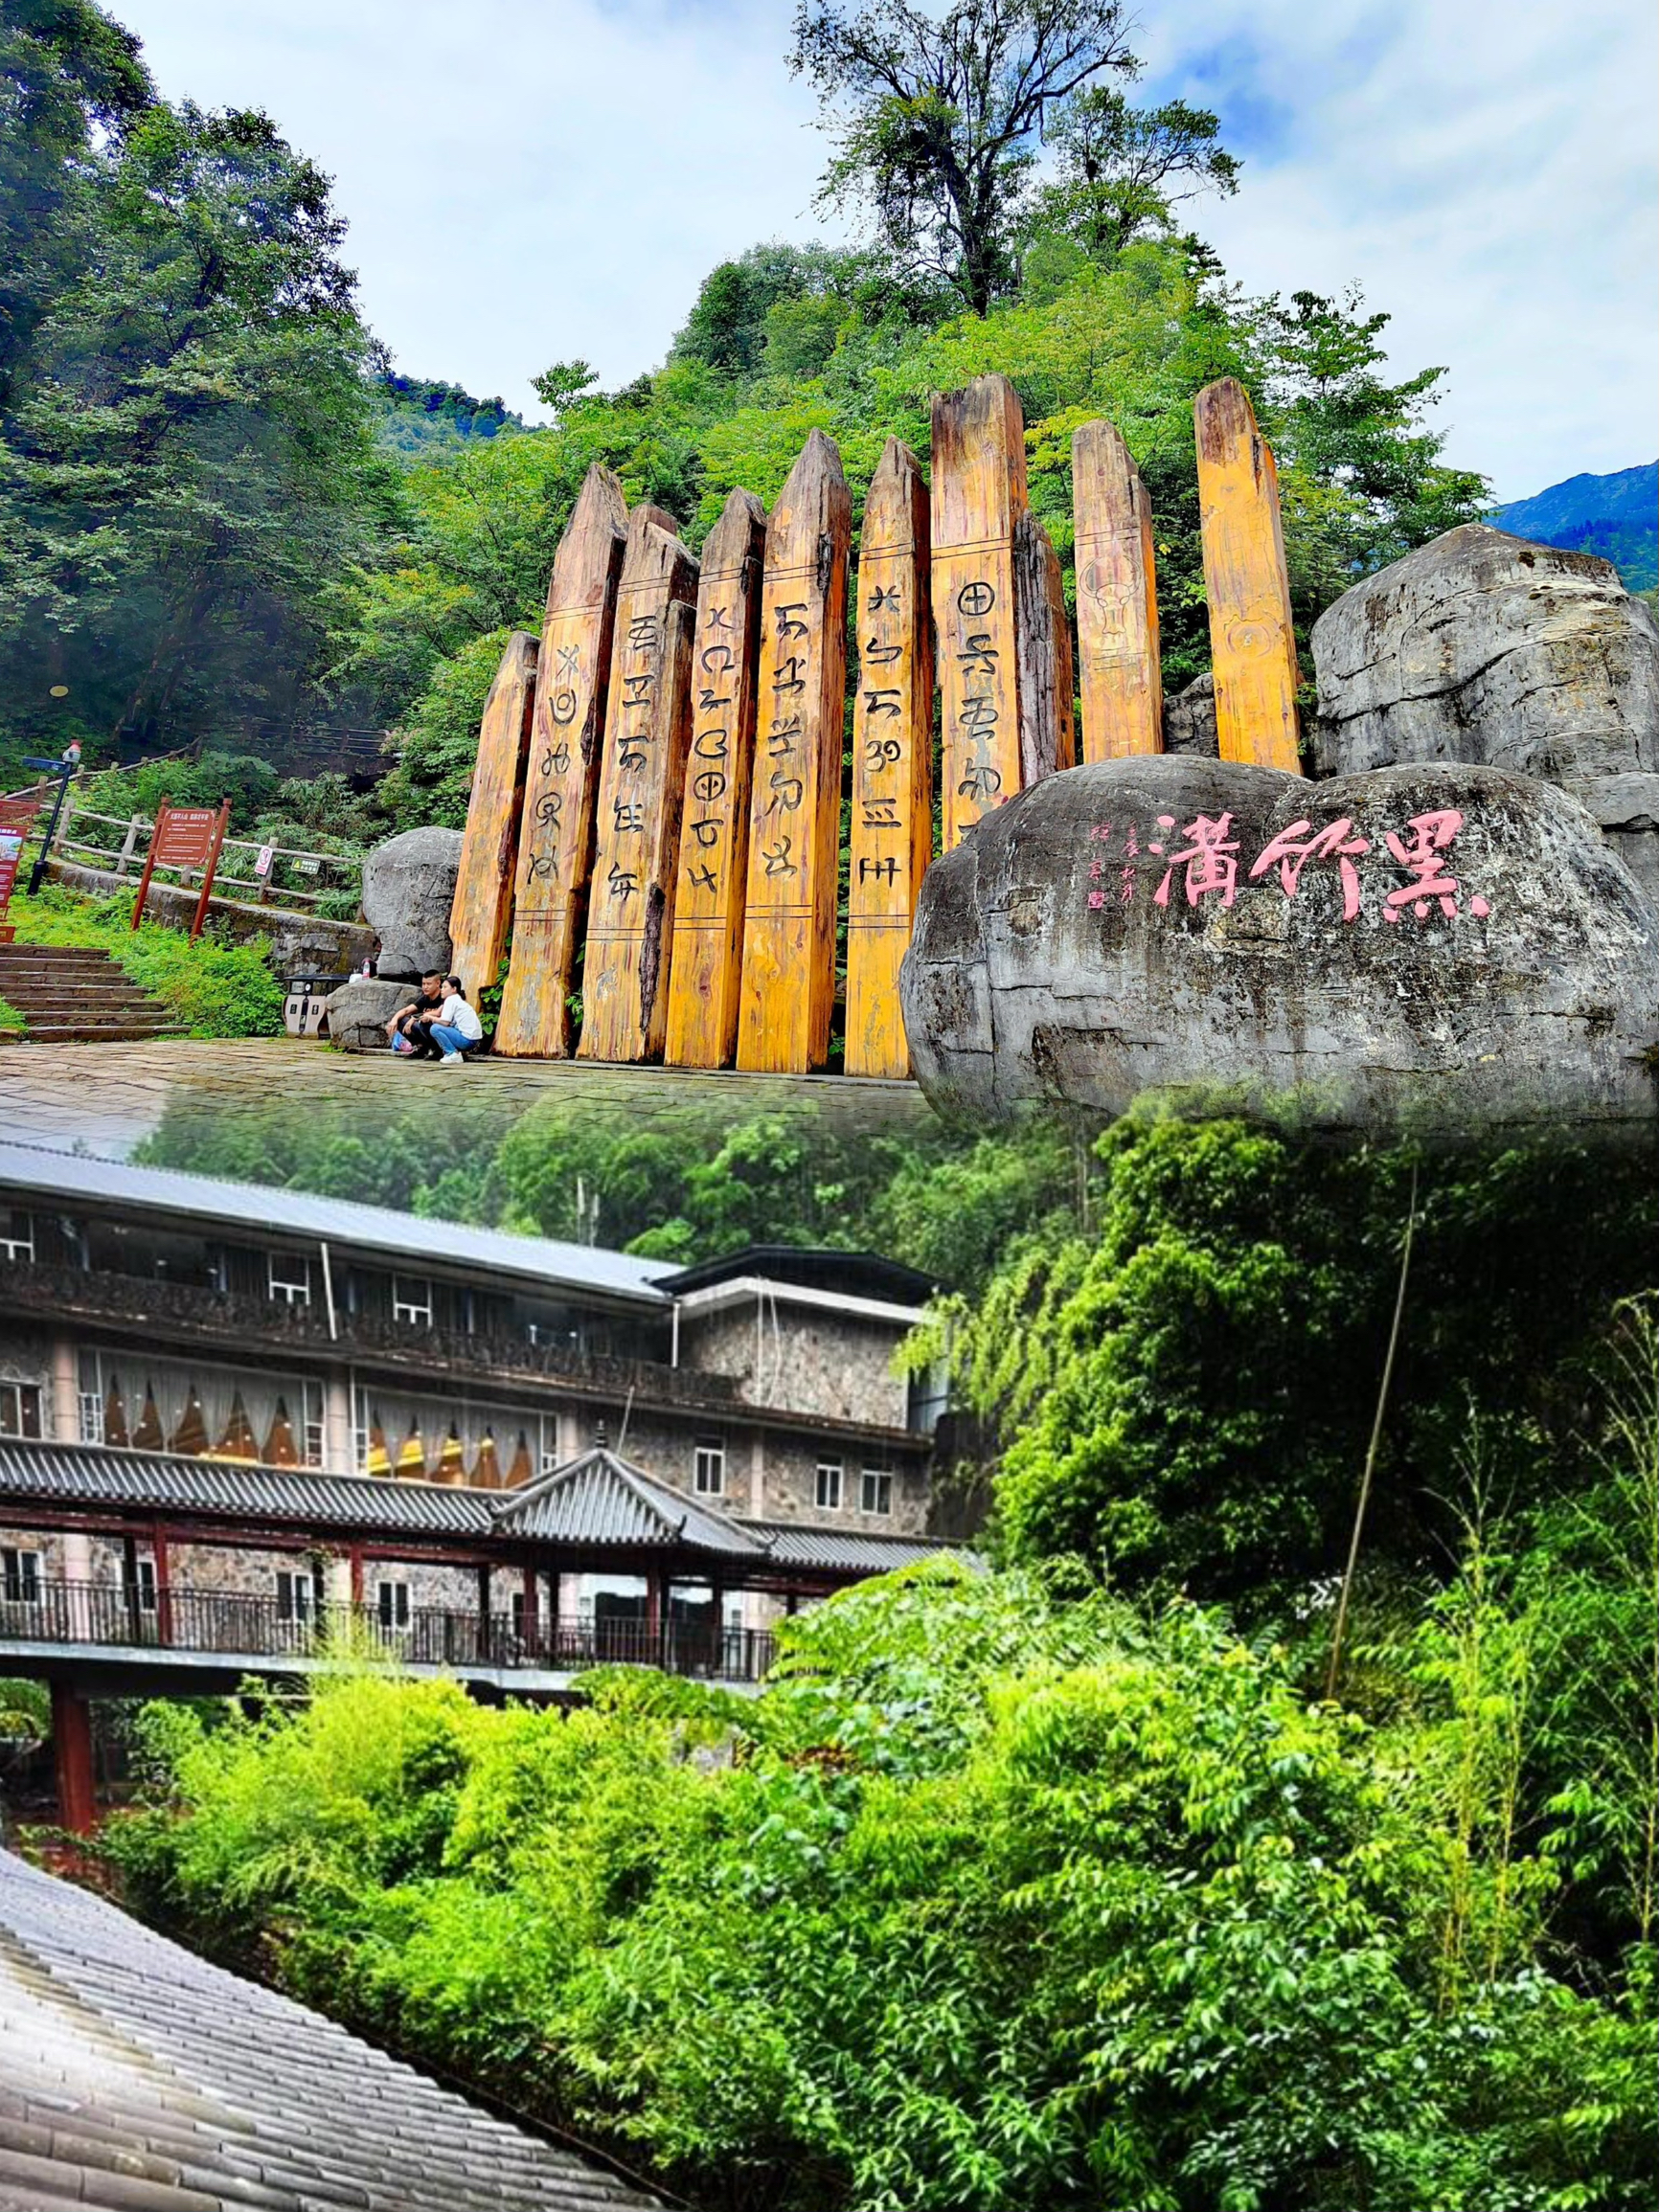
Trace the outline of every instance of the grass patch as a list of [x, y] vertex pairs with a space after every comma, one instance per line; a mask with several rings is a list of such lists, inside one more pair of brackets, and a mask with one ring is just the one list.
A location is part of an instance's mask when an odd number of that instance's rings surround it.
[[21, 1011], [0, 996], [0, 1032], [12, 1031], [21, 1031], [25, 1027], [25, 1018]]
[[10, 913], [19, 942], [94, 948], [109, 954], [136, 986], [159, 999], [193, 1038], [239, 1038], [281, 1034], [284, 1028], [284, 987], [272, 966], [268, 943], [235, 943], [210, 926], [193, 943], [183, 931], [148, 920], [135, 932], [130, 928], [135, 892], [127, 891], [91, 901], [49, 884], [35, 896], [14, 893]]

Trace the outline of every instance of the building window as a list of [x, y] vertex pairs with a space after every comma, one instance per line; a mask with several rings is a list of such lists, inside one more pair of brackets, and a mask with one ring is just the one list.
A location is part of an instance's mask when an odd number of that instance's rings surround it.
[[312, 1578], [308, 1571], [293, 1570], [278, 1570], [276, 1576], [278, 1620], [284, 1622], [307, 1622], [312, 1617], [314, 1593]]
[[97, 1352], [80, 1352], [78, 1358], [78, 1425], [79, 1440], [83, 1443], [100, 1444], [104, 1442], [104, 1403], [101, 1366]]
[[889, 1516], [892, 1510], [892, 1475], [889, 1471], [867, 1468], [861, 1474], [860, 1510], [868, 1515]]
[[35, 1254], [33, 1218], [29, 1213], [13, 1210], [0, 1210], [0, 1256], [12, 1261], [34, 1261]]
[[434, 1314], [432, 1285], [429, 1279], [394, 1274], [392, 1280], [392, 1310], [395, 1322], [429, 1328], [433, 1325]]
[[725, 1446], [722, 1438], [705, 1436], [697, 1439], [694, 1448], [693, 1472], [693, 1489], [698, 1496], [722, 1497], [725, 1491]]
[[844, 1469], [839, 1461], [821, 1460], [817, 1463], [815, 1478], [815, 1506], [821, 1510], [839, 1510], [843, 1501]]
[[0, 1381], [0, 1436], [39, 1438], [41, 1434], [41, 1393], [36, 1385]]
[[382, 1579], [377, 1582], [377, 1613], [380, 1628], [387, 1632], [406, 1630], [410, 1623], [410, 1588], [405, 1580]]
[[37, 1551], [0, 1547], [0, 1595], [7, 1603], [37, 1605], [41, 1596], [41, 1556]]
[[157, 1578], [155, 1563], [152, 1559], [141, 1558], [134, 1563], [134, 1578], [127, 1587], [140, 1611], [153, 1614], [157, 1609]]
[[308, 1256], [292, 1253], [271, 1253], [268, 1258], [268, 1294], [271, 1301], [308, 1307], [311, 1301], [311, 1270]]

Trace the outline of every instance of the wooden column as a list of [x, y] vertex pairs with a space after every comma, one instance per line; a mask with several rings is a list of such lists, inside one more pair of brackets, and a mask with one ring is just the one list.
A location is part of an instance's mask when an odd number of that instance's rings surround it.
[[855, 1075], [905, 1077], [911, 1063], [898, 1005], [898, 969], [910, 940], [920, 884], [932, 856], [932, 772], [933, 652], [929, 592], [929, 498], [915, 456], [898, 439], [889, 439], [871, 485], [864, 512], [855, 610], [860, 666], [854, 709], [846, 1007], [846, 1072]]
[[1021, 787], [1026, 789], [1052, 774], [1076, 764], [1074, 664], [1060, 562], [1048, 531], [1029, 509], [1015, 519], [1012, 536]]
[[593, 847], [593, 817], [608, 688], [614, 611], [626, 529], [626, 504], [618, 479], [597, 463], [588, 472], [555, 561], [537, 663], [532, 743], [523, 802], [514, 893], [511, 960], [494, 1040], [495, 1052], [520, 1056], [568, 1056], [571, 1041], [569, 1001], [580, 949]]
[[534, 1654], [537, 1647], [538, 1634], [537, 1620], [538, 1603], [537, 1573], [534, 1567], [525, 1566], [522, 1570], [521, 1639], [528, 1653]]
[[450, 924], [453, 965], [473, 1000], [495, 982], [507, 942], [511, 914], [520, 817], [535, 706], [536, 638], [515, 630], [509, 640], [485, 704]]
[[1150, 502], [1124, 440], [1112, 424], [1099, 419], [1073, 432], [1074, 508], [1083, 759], [1093, 761], [1163, 752], [1162, 681]]
[[618, 599], [604, 756], [599, 794], [593, 884], [582, 977], [582, 1024], [577, 1057], [616, 1062], [639, 1061], [661, 1053], [666, 1033], [680, 816], [689, 737], [691, 657], [699, 565], [677, 535], [677, 524], [662, 510], [644, 505], [631, 513]]
[[932, 406], [931, 573], [942, 702], [943, 845], [949, 851], [975, 822], [1021, 787], [1011, 528], [1027, 506], [1023, 412], [1012, 385], [1002, 375], [985, 375], [956, 395], [935, 395]]
[[163, 1646], [170, 1646], [173, 1639], [173, 1630], [170, 1540], [165, 1530], [158, 1524], [152, 1531], [151, 1546], [156, 1584], [157, 1618], [157, 1640]]
[[827, 1055], [833, 997], [840, 793], [844, 746], [845, 629], [851, 504], [837, 448], [822, 431], [814, 428], [774, 508], [768, 527], [763, 590], [738, 1052], [740, 1069], [802, 1072], [822, 1066]]
[[59, 1826], [73, 1834], [89, 1835], [96, 1826], [96, 1798], [89, 1704], [67, 1682], [55, 1678], [51, 1682], [51, 1715]]
[[759, 632], [766, 525], [763, 506], [752, 493], [735, 489], [703, 548], [692, 667], [692, 733], [682, 818], [664, 1058], [670, 1065], [722, 1069], [733, 1059], [738, 1029]]
[[1223, 757], [1300, 773], [1296, 691], [1299, 680], [1274, 462], [1242, 386], [1229, 377], [1203, 389], [1194, 401], [1205, 584], [1209, 609], [1219, 753]]

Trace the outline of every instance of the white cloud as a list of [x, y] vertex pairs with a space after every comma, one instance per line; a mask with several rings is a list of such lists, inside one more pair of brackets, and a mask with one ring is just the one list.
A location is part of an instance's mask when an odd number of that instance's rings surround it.
[[[466, 11], [413, 0], [116, 0], [113, 11], [141, 34], [164, 93], [267, 107], [289, 137], [334, 174], [368, 317], [405, 368], [529, 406], [529, 377], [557, 357], [586, 356], [611, 385], [660, 359], [709, 267], [761, 237], [821, 232], [808, 204], [823, 152], [807, 90], [784, 73], [789, 0], [478, 0]], [[1576, 470], [1625, 467], [1659, 451], [1653, 237], [1655, 14], [1645, 0], [1172, 0], [1144, 4], [1150, 84], [1214, 104], [1249, 166], [1239, 197], [1197, 215], [1234, 271], [1254, 290], [1364, 286], [1374, 306], [1388, 310], [1398, 371], [1447, 362], [1451, 458], [1491, 474], [1499, 497], [1522, 496]]]

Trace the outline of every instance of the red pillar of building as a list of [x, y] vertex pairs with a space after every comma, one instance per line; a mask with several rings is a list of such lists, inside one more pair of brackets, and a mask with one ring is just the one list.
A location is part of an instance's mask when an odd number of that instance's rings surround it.
[[51, 1706], [59, 1826], [73, 1834], [87, 1835], [95, 1829], [97, 1817], [89, 1704], [69, 1682], [56, 1678], [51, 1682]]
[[157, 1614], [157, 1637], [161, 1646], [170, 1646], [173, 1640], [173, 1627], [169, 1540], [164, 1530], [159, 1525], [153, 1530], [151, 1544], [156, 1584]]
[[537, 1575], [534, 1567], [527, 1566], [523, 1569], [522, 1637], [527, 1650], [533, 1652], [538, 1647], [538, 1607]]

